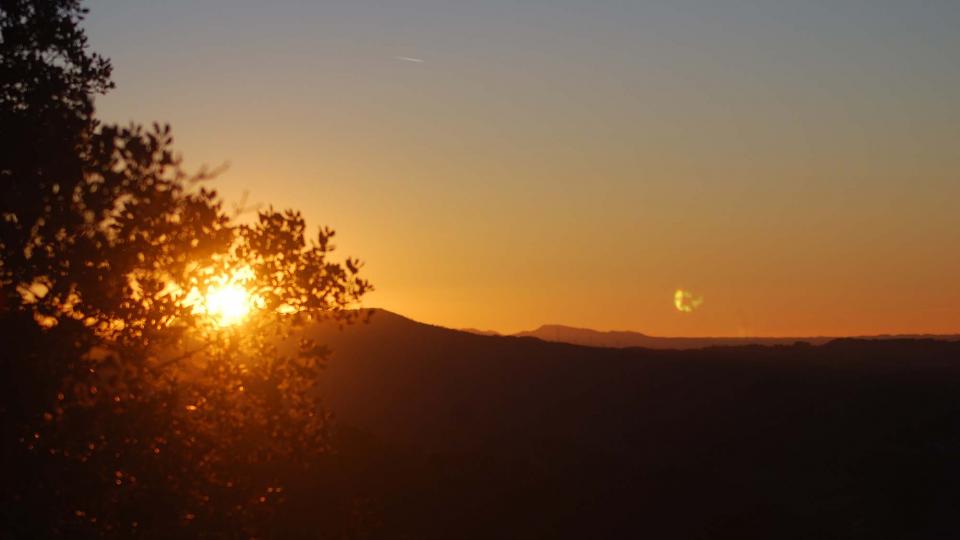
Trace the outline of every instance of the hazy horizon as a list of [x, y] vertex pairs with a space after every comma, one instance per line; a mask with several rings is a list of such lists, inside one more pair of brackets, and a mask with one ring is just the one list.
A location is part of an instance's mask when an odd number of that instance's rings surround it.
[[[332, 225], [342, 254], [359, 256], [377, 290], [366, 302], [432, 324], [513, 332], [552, 323], [603, 330], [620, 329], [665, 336], [818, 336], [957, 333], [960, 328], [960, 214], [955, 206], [960, 197], [960, 63], [960, 3], [687, 1], [672, 2], [466, 1], [234, 2], [126, 2], [94, 0], [86, 23], [92, 48], [112, 59], [117, 88], [98, 101], [99, 116], [109, 121], [169, 122], [188, 165], [231, 163], [231, 168], [213, 183], [231, 204], [250, 191], [250, 202], [302, 209], [310, 226]], [[686, 313], [675, 308], [676, 290], [692, 290], [704, 303]]]
[[468, 326], [447, 326], [427, 320], [418, 319], [399, 311], [380, 306], [363, 306], [363, 310], [378, 311], [383, 311], [414, 323], [481, 335], [492, 335], [509, 337], [524, 334], [531, 334], [541, 330], [556, 327], [577, 331], [595, 332], [601, 334], [631, 333], [659, 339], [753, 339], [764, 340], [787, 339], [828, 339], [890, 337], [902, 337], [907, 338], [924, 337], [953, 339], [960, 337], [960, 332], [932, 333], [855, 334], [843, 335], [770, 335], [766, 336], [748, 335], [727, 336], [721, 335], [694, 335], [680, 336], [655, 334], [638, 329], [612, 327], [608, 328], [598, 328], [572, 325], [553, 321], [545, 321], [530, 327], [504, 331], [487, 328], [480, 328]]

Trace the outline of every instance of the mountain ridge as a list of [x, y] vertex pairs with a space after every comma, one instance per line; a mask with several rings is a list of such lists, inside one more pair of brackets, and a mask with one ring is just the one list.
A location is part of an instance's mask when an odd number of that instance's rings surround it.
[[[741, 337], [719, 336], [677, 337], [667, 336], [656, 336], [637, 331], [627, 330], [600, 330], [553, 323], [546, 323], [534, 329], [511, 333], [501, 333], [496, 331], [471, 328], [460, 328], [454, 330], [482, 336], [527, 337], [539, 339], [544, 341], [603, 348], [626, 348], [637, 347], [655, 349], [672, 349], [683, 350], [722, 346], [745, 346], [750, 345], [773, 346], [792, 345], [796, 343], [808, 343], [812, 345], [822, 345], [838, 339], [887, 340], [905, 339], [912, 340], [921, 340], [960, 341], [960, 334], [889, 334], [838, 336], [793, 336], [763, 337], [747, 336]], [[377, 308], [397, 316], [402, 316], [390, 311]]]
[[960, 467], [954, 457], [960, 435], [960, 343], [927, 339], [836, 339], [822, 345], [725, 346], [688, 350], [591, 347], [516, 336], [484, 336], [418, 322], [389, 312], [376, 312], [368, 324], [312, 326], [308, 335], [333, 350], [319, 388], [346, 440], [342, 455], [343, 485], [361, 499], [378, 501], [386, 538], [497, 538], [507, 531], [522, 538], [776, 538], [791, 539], [948, 538], [955, 529], [954, 486], [960, 485]]

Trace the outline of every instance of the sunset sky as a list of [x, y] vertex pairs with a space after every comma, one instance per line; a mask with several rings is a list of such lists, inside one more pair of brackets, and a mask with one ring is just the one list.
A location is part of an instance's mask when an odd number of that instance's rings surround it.
[[[116, 89], [97, 103], [107, 121], [169, 122], [189, 166], [229, 162], [231, 168], [213, 183], [231, 203], [249, 191], [250, 202], [302, 209], [312, 226], [327, 224], [337, 229], [341, 255], [359, 256], [377, 289], [366, 303], [430, 323], [513, 332], [549, 323], [680, 336], [811, 335], [960, 332], [960, 4], [954, 0], [775, 1], [689, 0], [371, 1], [93, 0], [86, 26], [93, 48], [113, 59]], [[692, 290], [704, 303], [686, 313], [673, 305], [676, 289]]]

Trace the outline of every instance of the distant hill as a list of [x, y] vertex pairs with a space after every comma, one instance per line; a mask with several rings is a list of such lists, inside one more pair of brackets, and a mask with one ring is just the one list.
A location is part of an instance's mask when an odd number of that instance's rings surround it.
[[[546, 341], [558, 342], [597, 347], [610, 347], [614, 348], [639, 347], [654, 349], [694, 349], [717, 346], [773, 345], [790, 345], [800, 342], [821, 345], [837, 338], [830, 337], [792, 337], [770, 338], [744, 337], [697, 337], [693, 338], [675, 337], [657, 337], [630, 331], [600, 331], [552, 324], [542, 326], [534, 330], [521, 332], [513, 335], [521, 337], [533, 337]], [[960, 336], [908, 335], [896, 336], [885, 335], [881, 336], [865, 336], [861, 339], [921, 339], [960, 340]]]
[[834, 338], [819, 337], [797, 338], [754, 338], [704, 337], [700, 338], [666, 337], [656, 337], [637, 332], [627, 331], [599, 331], [559, 325], [544, 325], [534, 330], [514, 334], [521, 337], [533, 337], [547, 341], [559, 342], [589, 346], [621, 348], [628, 347], [641, 347], [655, 349], [695, 349], [716, 346], [771, 345], [791, 345], [797, 342], [804, 342], [820, 345]]
[[322, 385], [340, 427], [342, 488], [377, 509], [373, 538], [628, 538], [946, 538], [958, 535], [960, 460], [960, 343], [931, 340], [836, 340], [820, 345], [750, 346], [684, 350], [594, 348], [513, 336], [484, 336], [419, 323], [379, 310], [368, 324], [338, 329], [321, 324], [309, 332], [335, 350]]

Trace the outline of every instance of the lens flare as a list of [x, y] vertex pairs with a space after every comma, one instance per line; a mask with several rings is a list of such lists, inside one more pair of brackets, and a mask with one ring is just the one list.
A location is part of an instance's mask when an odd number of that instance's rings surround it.
[[703, 304], [703, 296], [695, 296], [694, 293], [688, 290], [681, 289], [677, 289], [674, 294], [674, 304], [677, 310], [683, 313], [690, 313], [694, 311]]

